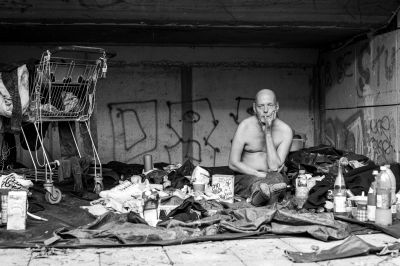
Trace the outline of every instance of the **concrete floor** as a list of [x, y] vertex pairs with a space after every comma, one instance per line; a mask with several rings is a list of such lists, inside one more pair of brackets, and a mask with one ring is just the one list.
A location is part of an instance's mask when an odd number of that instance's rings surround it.
[[[4, 266], [13, 265], [35, 265], [42, 266], [49, 265], [53, 266], [58, 265], [178, 265], [227, 265], [231, 266], [242, 265], [277, 265], [281, 266], [294, 264], [284, 254], [284, 250], [294, 250], [306, 252], [312, 251], [312, 246], [317, 246], [321, 249], [328, 249], [343, 242], [343, 240], [339, 241], [323, 242], [309, 238], [292, 237], [288, 238], [264, 239], [248, 239], [214, 242], [208, 242], [180, 245], [160, 247], [114, 248], [61, 249], [55, 249], [52, 255], [42, 256], [37, 252], [27, 249], [0, 249], [0, 265]], [[359, 266], [370, 265], [400, 265], [400, 257], [368, 255], [367, 256], [313, 263], [295, 264], [299, 265], [355, 265]], [[375, 234], [359, 236], [364, 240], [374, 245], [380, 246], [389, 243], [395, 242], [397, 239], [384, 234]]]

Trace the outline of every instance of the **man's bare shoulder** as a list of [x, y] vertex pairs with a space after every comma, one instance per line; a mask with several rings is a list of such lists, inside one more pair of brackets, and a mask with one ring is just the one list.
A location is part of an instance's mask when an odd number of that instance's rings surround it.
[[251, 116], [247, 118], [246, 118], [239, 123], [238, 129], [247, 130], [255, 129], [258, 123], [257, 118], [255, 116]]
[[252, 116], [248, 117], [242, 120], [240, 123], [241, 124], [253, 126], [257, 124], [258, 122], [257, 118], [255, 116]]
[[293, 135], [293, 131], [291, 127], [288, 124], [281, 120], [277, 118], [275, 121], [274, 126], [278, 131], [285, 134], [286, 135]]

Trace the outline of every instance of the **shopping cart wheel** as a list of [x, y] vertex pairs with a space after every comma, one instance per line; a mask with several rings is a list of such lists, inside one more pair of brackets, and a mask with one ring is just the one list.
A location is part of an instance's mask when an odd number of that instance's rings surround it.
[[62, 197], [62, 193], [59, 188], [54, 187], [53, 190], [53, 194], [49, 193], [51, 192], [46, 192], [45, 196], [45, 200], [51, 204], [57, 204], [61, 201]]
[[104, 189], [102, 182], [96, 182], [94, 189], [94, 191], [97, 195], [98, 194]]

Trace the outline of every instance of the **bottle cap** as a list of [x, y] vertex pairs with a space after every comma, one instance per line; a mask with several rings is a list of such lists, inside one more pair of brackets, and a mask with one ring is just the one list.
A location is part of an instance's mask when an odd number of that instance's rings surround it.
[[378, 170], [373, 170], [372, 175], [378, 175], [379, 174]]
[[300, 169], [299, 172], [299, 174], [305, 174], [305, 170], [304, 169]]
[[381, 170], [386, 170], [386, 167], [384, 166], [380, 166], [380, 170], [383, 171]]

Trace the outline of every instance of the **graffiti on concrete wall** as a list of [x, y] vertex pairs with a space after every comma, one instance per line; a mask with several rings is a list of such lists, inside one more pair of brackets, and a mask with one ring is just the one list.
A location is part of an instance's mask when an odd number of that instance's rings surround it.
[[[329, 112], [334, 112], [343, 115], [344, 109], [353, 110], [360, 110], [344, 121], [337, 118], [330, 118], [325, 120], [325, 135], [326, 143], [341, 149], [353, 151], [367, 156], [378, 164], [393, 162], [396, 158], [396, 117], [397, 108], [386, 110], [384, 114], [377, 109], [384, 105], [392, 105], [396, 85], [394, 81], [396, 73], [396, 40], [393, 35], [388, 34], [377, 37], [372, 40], [361, 42], [341, 53], [327, 54], [321, 58], [320, 77], [321, 88], [328, 92], [333, 89], [345, 93], [348, 97], [330, 92], [330, 100]], [[342, 102], [336, 105], [336, 97], [347, 101], [344, 107]], [[351, 57], [355, 63], [355, 73], [352, 74]], [[356, 77], [347, 80], [343, 82], [346, 77]], [[356, 89], [356, 94], [352, 93], [352, 88]], [[333, 70], [327, 71], [332, 64]], [[362, 101], [354, 98], [362, 98]], [[382, 108], [392, 108], [388, 106]], [[332, 80], [333, 84], [328, 83]]]
[[326, 144], [331, 145], [337, 148], [354, 152], [359, 154], [363, 154], [363, 146], [364, 134], [364, 125], [363, 114], [361, 110], [344, 121], [342, 121], [337, 118], [333, 119], [329, 118], [326, 122], [325, 134], [326, 140]]
[[396, 136], [395, 127], [395, 122], [394, 118], [387, 115], [382, 116], [382, 117], [369, 120], [364, 120], [365, 118], [361, 110], [356, 113], [344, 121], [342, 121], [337, 118], [334, 119], [330, 118], [326, 120], [326, 126], [325, 130], [326, 144], [331, 145], [339, 149], [355, 152], [356, 153], [365, 155], [378, 164], [393, 162], [395, 158], [395, 140], [394, 136]]
[[[371, 47], [371, 42], [365, 42], [359, 49], [357, 53], [356, 63], [358, 75], [357, 86], [357, 95], [362, 98], [369, 88], [379, 88], [383, 83], [383, 79], [387, 82], [393, 80], [395, 65], [396, 50], [394, 46], [386, 47], [386, 44], [381, 44]], [[372, 85], [371, 76], [374, 73], [376, 76], [376, 81]], [[381, 70], [383, 70], [384, 75], [382, 78]], [[372, 55], [372, 63], [370, 59]]]
[[374, 71], [375, 72], [377, 76], [376, 85], [378, 88], [381, 84], [381, 76], [380, 71], [382, 67], [382, 63], [383, 63], [384, 75], [386, 80], [389, 81], [393, 79], [393, 74], [395, 63], [395, 47], [387, 48], [383, 44], [381, 45], [376, 46], [374, 56], [372, 62], [372, 71]]
[[379, 118], [370, 120], [368, 126], [368, 134], [366, 143], [367, 151], [367, 156], [371, 159], [380, 164], [393, 161], [395, 154], [395, 149], [394, 136], [396, 135], [395, 128], [395, 123], [394, 118], [386, 115]]
[[350, 49], [336, 58], [336, 66], [337, 72], [336, 81], [339, 85], [343, 82], [345, 77], [352, 77], [354, 74], [351, 67], [352, 62], [353, 58], [353, 53]]
[[[158, 119], [158, 104], [157, 100], [148, 100], [144, 101], [139, 101], [112, 103], [108, 104], [109, 113], [111, 121], [113, 137], [113, 156], [114, 160], [122, 160], [125, 162], [129, 162], [141, 156], [158, 148], [159, 138], [158, 134], [159, 130]], [[220, 148], [211, 142], [210, 139], [219, 122], [216, 119], [209, 99], [205, 98], [187, 102], [194, 103], [204, 102], [207, 108], [201, 111], [203, 116], [208, 112], [212, 119], [209, 123], [205, 122], [200, 113], [193, 110], [189, 110], [182, 115], [179, 113], [182, 109], [182, 104], [188, 103], [183, 101], [175, 102], [167, 102], [168, 112], [168, 120], [166, 125], [174, 134], [177, 138], [177, 142], [171, 143], [175, 140], [167, 140], [172, 145], [165, 145], [164, 147], [168, 155], [169, 163], [173, 163], [171, 158], [182, 158], [181, 154], [175, 154], [178, 152], [176, 148], [181, 145], [192, 145], [192, 154], [188, 153], [184, 154], [184, 158], [201, 163], [203, 161], [202, 152], [205, 148], [211, 148], [213, 155], [212, 159], [215, 167], [216, 155], [220, 152]], [[204, 127], [207, 134], [200, 139], [191, 138], [185, 139], [181, 133], [182, 123], [188, 123], [195, 124], [201, 122]]]
[[108, 104], [109, 113], [111, 121], [113, 137], [113, 156], [114, 160], [118, 160], [122, 155], [125, 162], [129, 162], [157, 148], [158, 138], [158, 113], [157, 100], [147, 100], [145, 101], [138, 101], [114, 103]]
[[[188, 154], [189, 148], [183, 157], [200, 163], [203, 161], [202, 154], [202, 149], [207, 148], [211, 148], [213, 152], [213, 165], [215, 166], [217, 153], [220, 153], [220, 148], [210, 142], [210, 138], [217, 127], [219, 122], [215, 117], [211, 103], [208, 98], [203, 98], [201, 99], [187, 101], [167, 102], [169, 113], [169, 119], [167, 125], [167, 127], [173, 131], [177, 138], [177, 140], [174, 144], [165, 146], [171, 164], [171, 154], [174, 148], [180, 145], [192, 145], [192, 154]], [[193, 125], [202, 122], [202, 130], [208, 133], [204, 136], [203, 135], [202, 141], [192, 138], [184, 139], [178, 128], [182, 128], [182, 123], [190, 123]], [[211, 121], [208, 123], [203, 120], [198, 112], [191, 110], [186, 111], [182, 116], [182, 119], [176, 116], [177, 109], [181, 110], [183, 104], [187, 104], [188, 103], [192, 104], [195, 103], [204, 103], [206, 107], [203, 111], [203, 116], [207, 116], [211, 117]]]
[[[240, 97], [236, 97], [235, 100], [237, 101], [235, 113], [230, 112], [229, 116], [233, 118], [234, 122], [238, 125], [242, 119], [246, 117], [249, 115], [253, 115], [254, 113], [252, 103], [254, 102], [254, 98]], [[240, 111], [245, 110], [245, 114], [244, 114]], [[243, 107], [244, 104], [244, 109]]]
[[369, 42], [365, 42], [359, 49], [357, 53], [356, 64], [358, 74], [357, 87], [356, 85], [357, 91], [357, 96], [362, 97], [367, 89], [370, 83], [371, 74], [369, 66], [370, 66], [370, 62], [369, 59], [371, 55], [371, 51], [370, 44]]

